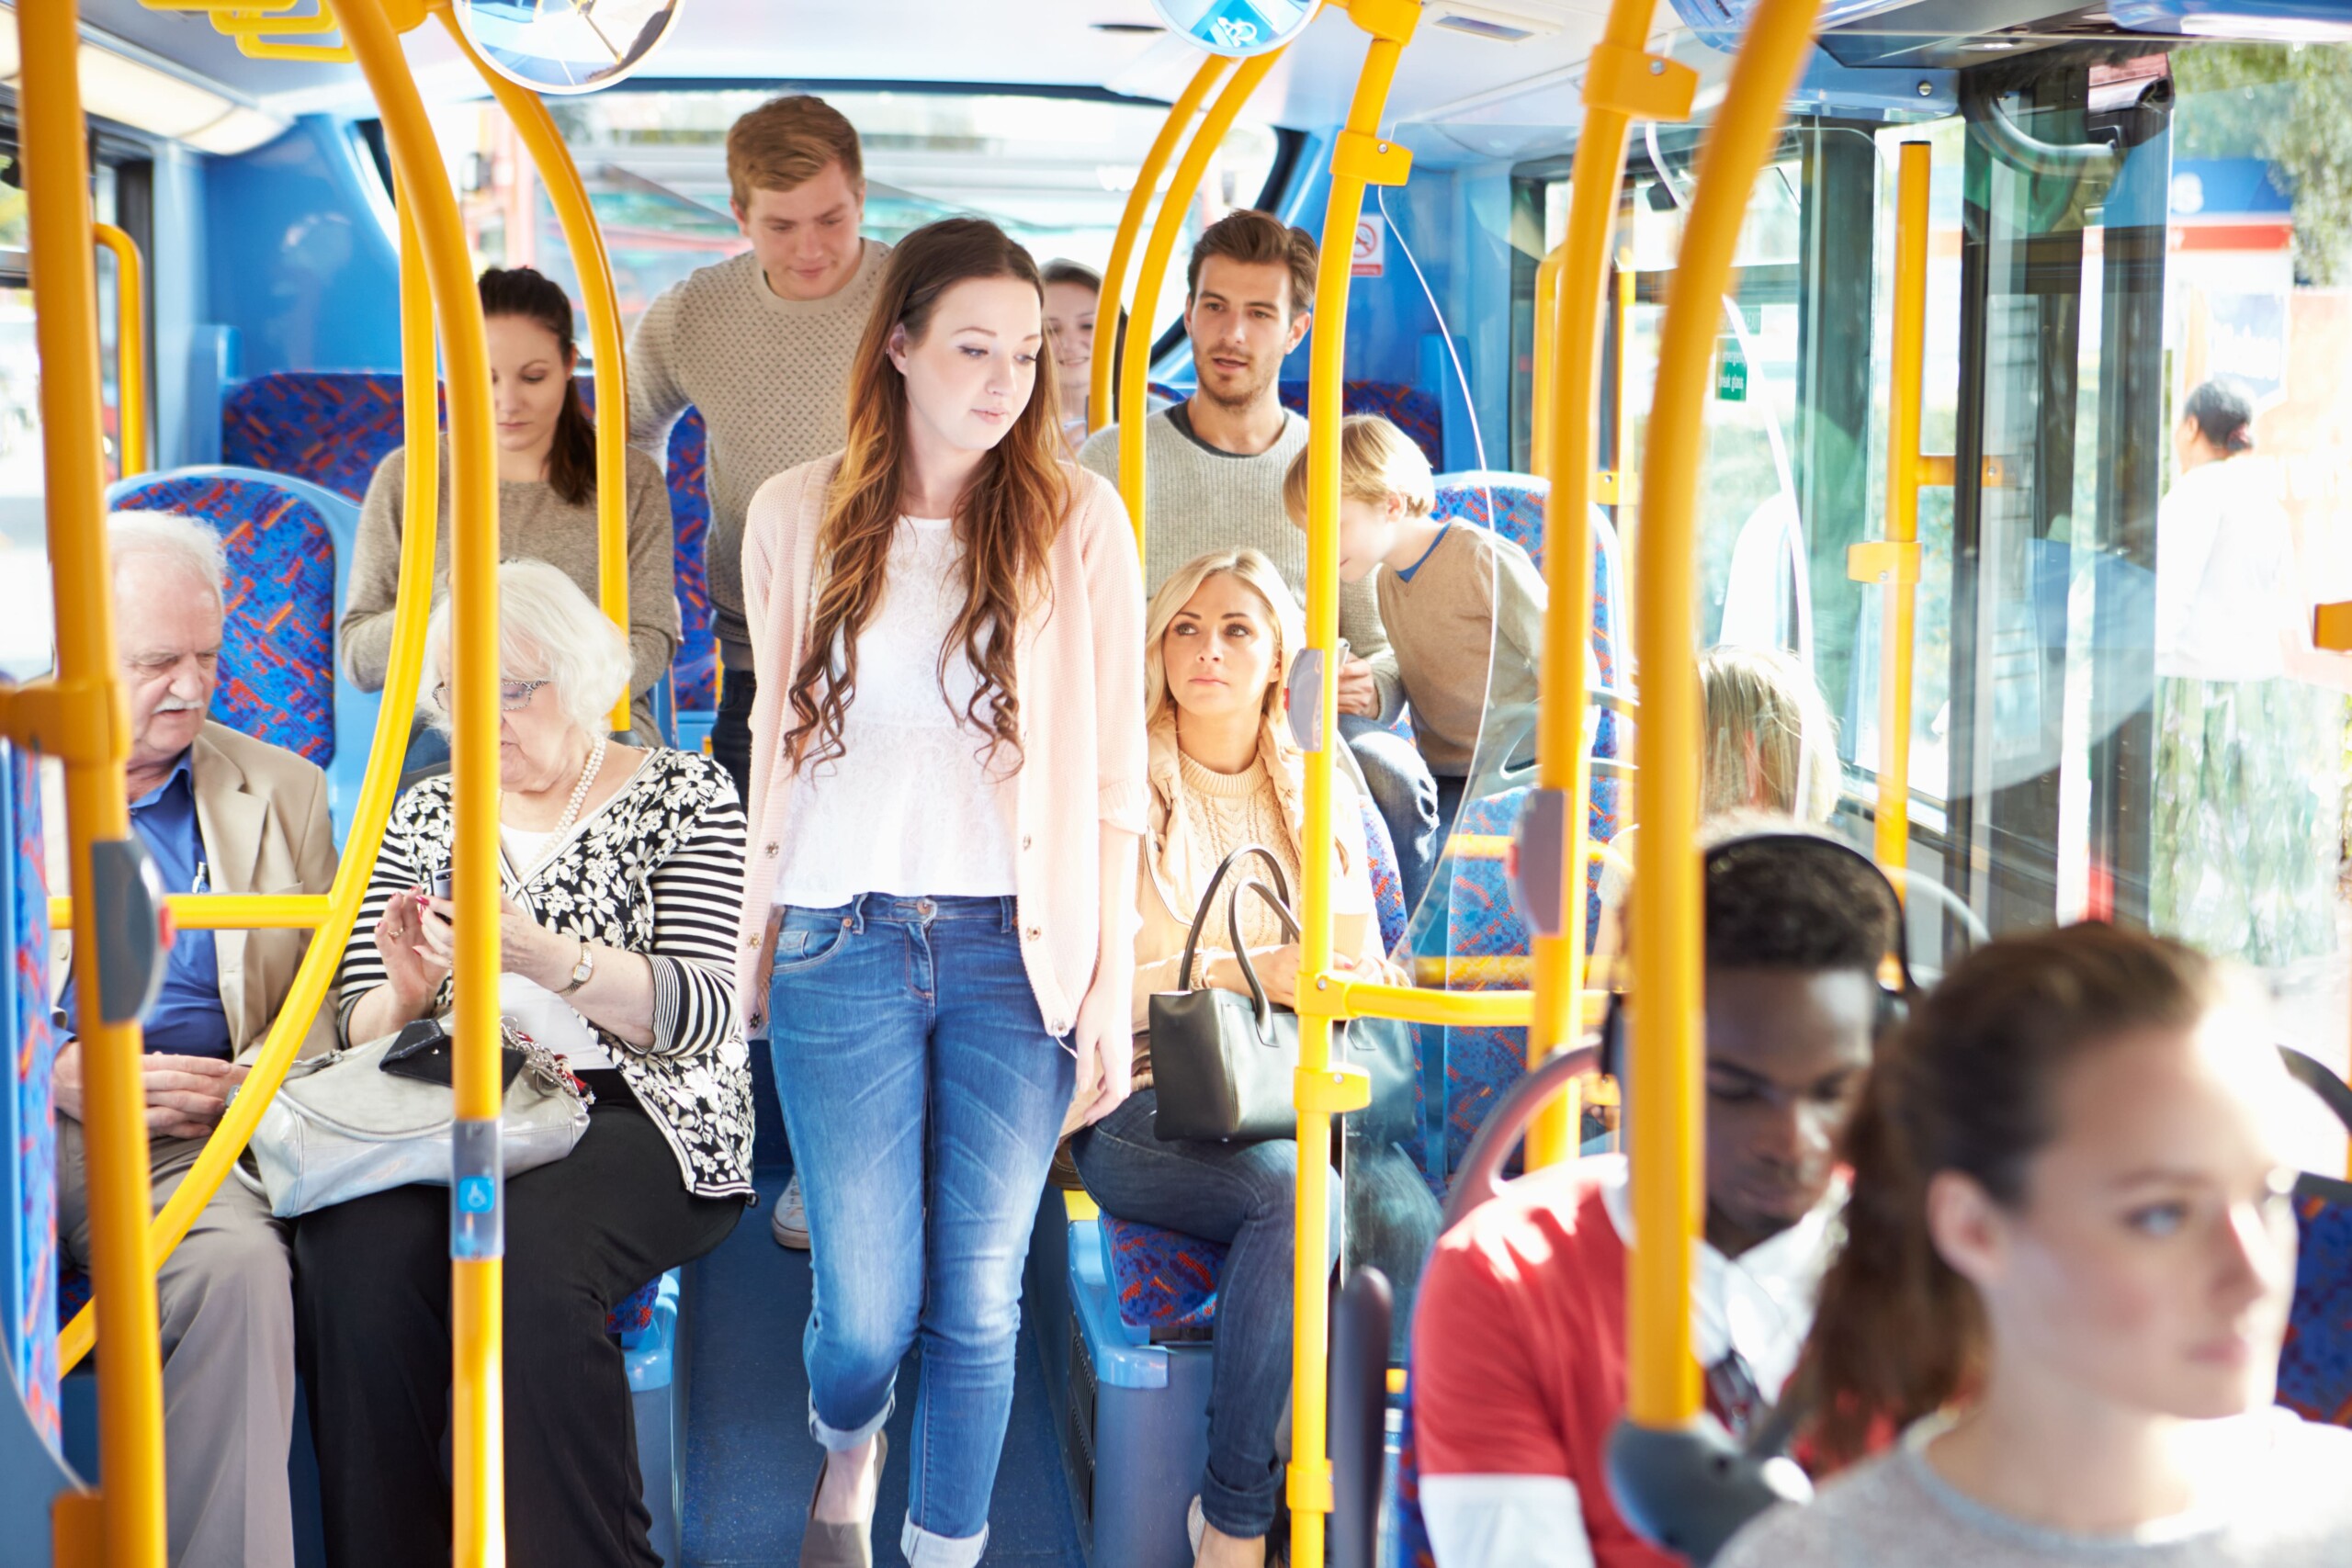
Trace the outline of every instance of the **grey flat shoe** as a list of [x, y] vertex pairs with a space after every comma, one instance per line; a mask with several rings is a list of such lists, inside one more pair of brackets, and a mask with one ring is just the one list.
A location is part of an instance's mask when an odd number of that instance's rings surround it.
[[[815, 1499], [822, 1485], [825, 1469], [821, 1467], [805, 1522], [799, 1558], [800, 1568], [873, 1568], [870, 1518], [856, 1524], [820, 1522], [814, 1517]], [[878, 1476], [888, 1457], [888, 1434], [877, 1434], [876, 1465], [878, 1495]], [[831, 1455], [828, 1452], [825, 1465], [829, 1466]]]

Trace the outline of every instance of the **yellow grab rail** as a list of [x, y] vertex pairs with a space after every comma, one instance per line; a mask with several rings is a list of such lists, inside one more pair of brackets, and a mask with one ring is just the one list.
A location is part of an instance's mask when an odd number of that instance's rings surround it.
[[113, 255], [117, 269], [117, 352], [119, 397], [118, 475], [124, 479], [146, 471], [149, 461], [150, 401], [145, 336], [145, 283], [142, 261], [136, 243], [125, 231], [109, 223], [94, 224], [95, 240]]
[[1090, 392], [1086, 413], [1089, 434], [1114, 421], [1113, 392], [1117, 368], [1125, 281], [1137, 235], [1161, 175], [1176, 145], [1211, 88], [1231, 62], [1227, 57], [1212, 55], [1204, 59], [1170, 109], [1139, 169], [1136, 184], [1129, 193], [1104, 270], [1097, 304], [1095, 333], [1090, 365]]
[[[474, 65], [520, 136], [551, 199], [582, 288], [590, 331], [597, 416], [595, 423], [600, 608], [625, 634], [630, 631], [626, 466], [628, 408], [620, 313], [607, 248], [587, 191], [556, 123], [541, 99], [490, 67], [458, 25], [453, 11], [445, 6], [438, 13], [453, 41]], [[632, 728], [632, 692], [625, 691], [614, 707], [609, 727], [617, 733]]]
[[1651, 1429], [1681, 1427], [1700, 1412], [1699, 1375], [1691, 1342], [1690, 1283], [1693, 1244], [1702, 1221], [1699, 1066], [1702, 1045], [1697, 764], [1689, 739], [1702, 731], [1696, 665], [1695, 504], [1704, 445], [1703, 415], [1723, 299], [1750, 194], [1772, 145], [1810, 42], [1819, 0], [1758, 0], [1702, 154], [1662, 328], [1642, 481], [1645, 511], [1635, 578], [1644, 731], [1662, 742], [1645, 749], [1634, 788], [1642, 830], [1634, 855], [1641, 896], [1633, 902], [1631, 1155], [1634, 1241], [1628, 1273], [1628, 1417]]
[[1849, 551], [1849, 578], [1882, 585], [1878, 757], [1874, 854], [1881, 865], [1900, 869], [1907, 863], [1908, 798], [1916, 598], [1922, 558], [1917, 534], [1919, 490], [1928, 477], [1920, 448], [1930, 180], [1930, 146], [1925, 141], [1905, 141], [1898, 155], [1885, 524], [1883, 539], [1856, 544]]
[[[392, 807], [422, 674], [424, 639], [432, 591], [439, 446], [428, 434], [438, 426], [431, 302], [406, 201], [401, 201], [402, 362], [406, 502], [391, 644], [381, 705], [343, 859], [326, 896], [178, 895], [168, 900], [175, 923], [190, 929], [296, 929], [310, 925], [317, 931], [243, 1084], [187, 1174], [151, 1223], [153, 1253], [159, 1261], [175, 1249], [240, 1157], [327, 998], [342, 956], [334, 937], [352, 929], [372, 873], [374, 855], [365, 848], [379, 844]], [[92, 1349], [100, 1328], [86, 1303], [59, 1335], [60, 1371], [69, 1371]]]
[[[1338, 547], [1343, 364], [1354, 237], [1367, 185], [1402, 186], [1410, 175], [1411, 152], [1377, 135], [1403, 48], [1412, 39], [1421, 12], [1418, 0], [1350, 0], [1349, 18], [1371, 38], [1344, 121], [1333, 143], [1330, 183], [1320, 237], [1310, 355], [1307, 537], [1306, 644], [1320, 666], [1311, 728], [1321, 742], [1306, 759], [1303, 842], [1328, 845], [1333, 831], [1333, 768], [1337, 746]], [[1304, 857], [1301, 883], [1301, 973], [1317, 976], [1299, 999], [1299, 1063], [1294, 1085], [1297, 1110], [1294, 1306], [1293, 1444], [1286, 1493], [1292, 1511], [1291, 1561], [1298, 1568], [1323, 1568], [1325, 1519], [1334, 1504], [1327, 1439], [1328, 1264], [1326, 1247], [1330, 1118], [1370, 1103], [1370, 1082], [1363, 1069], [1329, 1062], [1330, 1029], [1338, 998], [1353, 991], [1386, 1012], [1426, 997], [1410, 987], [1350, 987], [1332, 972], [1332, 856], [1316, 852]], [[1142, 445], [1122, 441], [1122, 459]], [[1241, 74], [1272, 57], [1249, 61]]]
[[[10, 693], [6, 709], [11, 739], [63, 763], [71, 876], [91, 886], [95, 846], [130, 838], [124, 771], [130, 744], [127, 705], [117, 670], [104, 501], [94, 225], [89, 196], [88, 135], [80, 97], [76, 0], [26, 0], [18, 6], [20, 168], [27, 203], [39, 366], [47, 538], [55, 610], [56, 675]], [[99, 1377], [99, 1450], [103, 1492], [62, 1493], [51, 1509], [57, 1561], [119, 1568], [163, 1568], [166, 1548], [160, 1333], [147, 1224], [151, 1197], [139, 1022], [107, 1021], [97, 911], [85, 900], [73, 934], [85, 968], [77, 993], [85, 1083], [85, 1165], [95, 1304], [124, 1352], [108, 1359]]]
[[[453, 472], [450, 581], [455, 919], [460, 931], [492, 932], [498, 925], [498, 493], [485, 332], [458, 206], [438, 156], [436, 141], [386, 8], [398, 0], [343, 0], [345, 33], [377, 101], [388, 141], [400, 162], [431, 288], [445, 363]], [[476, 939], [458, 944], [454, 959], [454, 1135], [451, 1265], [453, 1551], [454, 1568], [478, 1568], [504, 1561], [502, 1365], [503, 1190], [498, 1166], [499, 1075], [498, 943]]]
[[1542, 258], [1535, 277], [1532, 370], [1530, 387], [1530, 466], [1532, 473], [1548, 479], [1552, 475], [1554, 390], [1558, 281], [1566, 249], [1565, 241]]
[[[1525, 1043], [1531, 1069], [1577, 1032], [1570, 1003], [1584, 986], [1586, 923], [1582, 896], [1592, 771], [1580, 721], [1586, 705], [1585, 663], [1591, 637], [1592, 477], [1598, 456], [1598, 412], [1604, 295], [1630, 127], [1636, 118], [1679, 119], [1688, 116], [1697, 79], [1690, 68], [1643, 52], [1655, 0], [1612, 0], [1602, 39], [1589, 56], [1583, 90], [1585, 114], [1572, 165], [1570, 205], [1552, 303], [1558, 341], [1548, 360], [1549, 451], [1554, 459], [1547, 493], [1544, 538], [1548, 598], [1539, 682], [1538, 786], [1563, 800], [1560, 929], [1531, 936], [1536, 1003]], [[1554, 1098], [1529, 1123], [1526, 1161], [1533, 1168], [1572, 1156], [1576, 1139], [1566, 1096]]]
[[[1118, 408], [1131, 412], [1119, 442], [1119, 487], [1142, 553], [1147, 544], [1144, 423], [1155, 308], [1186, 214], [1208, 164], [1239, 111], [1284, 51], [1278, 50], [1243, 61], [1214, 103], [1181, 159], [1159, 209], [1138, 274], [1131, 329], [1121, 341]], [[1145, 572], [1149, 581], [1149, 557], [1144, 555]], [[1098, 313], [1097, 337], [1104, 328]]]

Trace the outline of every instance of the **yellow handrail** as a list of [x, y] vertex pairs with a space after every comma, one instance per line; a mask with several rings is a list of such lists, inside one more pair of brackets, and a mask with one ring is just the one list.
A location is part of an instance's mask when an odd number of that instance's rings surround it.
[[[1410, 151], [1376, 135], [1402, 52], [1421, 17], [1419, 0], [1351, 0], [1349, 17], [1371, 39], [1331, 160], [1331, 177], [1320, 240], [1310, 353], [1306, 643], [1320, 663], [1312, 728], [1322, 741], [1306, 759], [1303, 842], [1328, 845], [1333, 831], [1333, 768], [1337, 746], [1338, 522], [1343, 364], [1353, 244], [1367, 185], [1401, 186], [1410, 175]], [[1327, 1443], [1327, 1280], [1328, 1150], [1332, 1115], [1369, 1104], [1369, 1079], [1361, 1068], [1332, 1065], [1329, 1045], [1336, 999], [1349, 991], [1332, 973], [1332, 856], [1317, 852], [1304, 857], [1301, 894], [1301, 971], [1317, 979], [1299, 998], [1299, 1065], [1296, 1071], [1297, 1154], [1292, 1456], [1286, 1490], [1292, 1512], [1292, 1562], [1299, 1568], [1323, 1568], [1325, 1518], [1332, 1506], [1332, 1475]], [[1407, 1006], [1424, 994], [1397, 987], [1363, 991], [1378, 1005]], [[1122, 441], [1122, 458], [1142, 444]]]
[[[129, 750], [128, 710], [116, 663], [104, 500], [96, 276], [85, 121], [81, 105], [76, 0], [25, 0], [18, 8], [20, 163], [27, 202], [40, 379], [47, 536], [55, 612], [56, 676], [14, 691], [6, 706], [11, 738], [63, 763], [71, 876], [93, 886], [94, 846], [130, 838], [124, 770]], [[85, 901], [73, 932], [85, 968], [77, 994], [85, 1081], [84, 1124], [92, 1275], [97, 1309], [125, 1353], [108, 1359], [99, 1382], [99, 1449], [103, 1492], [62, 1493], [51, 1509], [57, 1561], [129, 1568], [163, 1568], [166, 1547], [159, 1324], [147, 1222], [151, 1199], [139, 1021], [110, 1022], [104, 1017], [103, 948], [96, 909]]]
[[[445, 362], [453, 464], [450, 591], [454, 684], [453, 768], [455, 919], [459, 930], [483, 933], [498, 929], [497, 795], [498, 727], [497, 484], [485, 333], [457, 203], [438, 158], [436, 141], [382, 0], [344, 0], [345, 33], [376, 98], [388, 141], [401, 160], [433, 296]], [[497, 1164], [499, 1104], [498, 943], [480, 939], [459, 943], [454, 959], [456, 1181], [480, 1193], [484, 1209], [452, 1229], [452, 1462], [455, 1568], [477, 1568], [504, 1561], [502, 1347], [503, 1198]]]
[[1695, 652], [1695, 501], [1704, 446], [1703, 413], [1722, 302], [1752, 187], [1770, 151], [1809, 44], [1819, 0], [1758, 0], [1703, 152], [1662, 329], [1642, 482], [1645, 513], [1635, 577], [1645, 732], [1662, 743], [1645, 749], [1634, 784], [1641, 831], [1634, 855], [1641, 895], [1633, 904], [1632, 1191], [1635, 1238], [1628, 1271], [1628, 1417], [1645, 1428], [1679, 1427], [1700, 1411], [1698, 1367], [1691, 1351], [1691, 1241], [1701, 1227], [1699, 1061], [1702, 1045], [1696, 755], [1685, 739], [1701, 732]]
[[1125, 281], [1137, 235], [1160, 175], [1176, 145], [1208, 93], [1231, 62], [1227, 57], [1212, 55], [1204, 59], [1169, 112], [1139, 169], [1136, 184], [1129, 193], [1104, 270], [1097, 306], [1087, 413], [1089, 434], [1114, 421], [1113, 390], [1116, 373]]
[[119, 407], [118, 473], [124, 479], [146, 471], [149, 459], [150, 402], [146, 359], [143, 264], [136, 243], [125, 231], [110, 223], [94, 224], [95, 239], [113, 254], [117, 269], [117, 345]]
[[[1236, 117], [1284, 51], [1278, 50], [1243, 61], [1212, 106], [1179, 164], [1159, 209], [1137, 277], [1135, 311], [1121, 348], [1118, 408], [1130, 413], [1119, 442], [1119, 487], [1142, 553], [1147, 547], [1144, 421], [1155, 307], [1185, 217], [1210, 159], [1220, 145]], [[1104, 329], [1098, 314], [1097, 334]], [[1148, 555], [1143, 556], [1148, 580]]]
[[[595, 422], [600, 607], [626, 633], [630, 629], [626, 474], [628, 406], [620, 312], [607, 248], [586, 188], [559, 128], [540, 98], [490, 67], [445, 6], [438, 13], [453, 41], [471, 62], [515, 128], [552, 201], [580, 282], [590, 328], [597, 417]], [[612, 712], [609, 728], [619, 733], [632, 728], [632, 694], [625, 690]]]
[[[193, 929], [298, 929], [308, 924], [317, 930], [243, 1084], [187, 1174], [151, 1223], [153, 1253], [160, 1262], [175, 1249], [240, 1157], [328, 997], [342, 954], [335, 937], [352, 929], [364, 897], [395, 795], [419, 687], [433, 575], [439, 447], [431, 435], [438, 423], [430, 298], [405, 199], [400, 205], [406, 508], [390, 649], [381, 706], [343, 858], [326, 896], [179, 895], [169, 900], [175, 923]], [[60, 1371], [70, 1371], [91, 1349], [100, 1330], [87, 1303], [60, 1333]]]
[[1530, 466], [1532, 473], [1548, 479], [1552, 476], [1555, 364], [1558, 281], [1566, 249], [1565, 241], [1541, 259], [1534, 284], [1534, 315], [1531, 382]]
[[1849, 551], [1849, 578], [1882, 585], [1879, 747], [1874, 854], [1880, 864], [1900, 870], [1907, 862], [1915, 608], [1922, 553], [1917, 539], [1918, 498], [1925, 473], [1920, 448], [1930, 180], [1930, 146], [1925, 141], [1905, 141], [1898, 153], [1885, 527], [1883, 539], [1854, 545]]
[[[1536, 1001], [1525, 1044], [1531, 1069], [1577, 1032], [1569, 1003], [1584, 986], [1586, 923], [1582, 893], [1591, 784], [1589, 755], [1582, 732], [1587, 649], [1591, 638], [1592, 473], [1596, 463], [1603, 296], [1630, 128], [1634, 118], [1686, 118], [1696, 83], [1690, 69], [1644, 52], [1654, 0], [1613, 0], [1602, 37], [1589, 59], [1583, 91], [1585, 113], [1572, 167], [1570, 205], [1553, 306], [1559, 341], [1549, 361], [1550, 453], [1555, 458], [1546, 496], [1545, 538], [1548, 603], [1539, 681], [1538, 784], [1564, 799], [1560, 930], [1531, 937]], [[1532, 1118], [1526, 1136], [1529, 1166], [1555, 1164], [1574, 1154], [1575, 1137], [1566, 1097], [1556, 1097]]]

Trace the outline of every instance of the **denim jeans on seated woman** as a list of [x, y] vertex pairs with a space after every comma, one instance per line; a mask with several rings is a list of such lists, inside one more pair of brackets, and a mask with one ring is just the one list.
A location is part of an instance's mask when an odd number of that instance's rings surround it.
[[901, 1548], [914, 1568], [970, 1568], [985, 1548], [988, 1509], [1012, 1402], [1022, 1273], [1035, 1213], [1075, 1078], [1072, 1055], [1046, 1029], [1023, 966], [1012, 897], [916, 898], [867, 894], [842, 907], [786, 911], [770, 978], [771, 1053], [808, 1215], [815, 1302], [804, 1336], [812, 1435], [831, 1451], [856, 1447], [880, 1429], [893, 1411], [898, 1366], [918, 1341], [923, 1350]]
[[[1153, 1130], [1157, 1092], [1146, 1088], [1072, 1138], [1070, 1154], [1091, 1196], [1111, 1214], [1227, 1245], [1228, 1250], [1219, 1284], [1209, 1407], [1209, 1458], [1201, 1491], [1204, 1517], [1216, 1529], [1239, 1540], [1265, 1536], [1273, 1524], [1283, 1483], [1275, 1432], [1289, 1402], [1291, 1384], [1296, 1144], [1288, 1138], [1249, 1144], [1158, 1139]], [[1335, 1183], [1330, 1248], [1336, 1256], [1339, 1205]]]

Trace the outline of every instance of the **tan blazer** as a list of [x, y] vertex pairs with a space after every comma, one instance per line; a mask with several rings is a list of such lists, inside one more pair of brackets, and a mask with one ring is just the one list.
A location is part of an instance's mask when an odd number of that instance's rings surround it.
[[[191, 770], [198, 821], [214, 892], [227, 894], [326, 894], [339, 862], [329, 817], [327, 780], [321, 768], [288, 750], [208, 721], [193, 743]], [[234, 1052], [243, 1060], [256, 1053], [275, 1020], [311, 938], [307, 931], [220, 931], [214, 933], [221, 998]], [[44, 827], [51, 889], [70, 893], [62, 767], [44, 764]], [[332, 981], [300, 1050], [305, 1055], [333, 1048], [335, 993]], [[51, 942], [51, 995], [62, 986], [71, 955], [71, 933], [60, 930]], [[340, 952], [344, 932], [329, 932], [329, 939]]]

